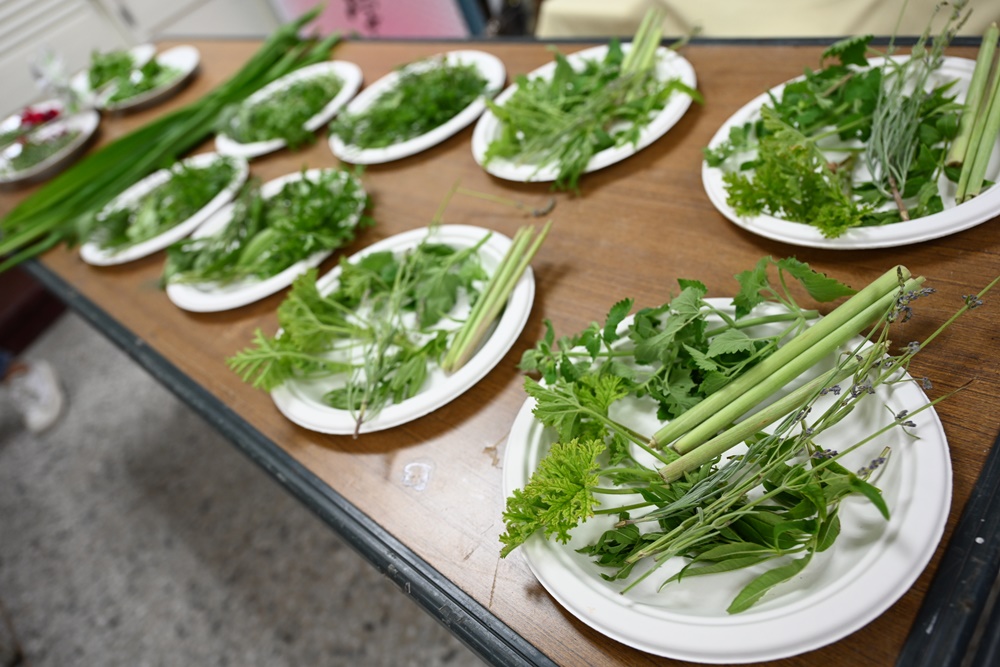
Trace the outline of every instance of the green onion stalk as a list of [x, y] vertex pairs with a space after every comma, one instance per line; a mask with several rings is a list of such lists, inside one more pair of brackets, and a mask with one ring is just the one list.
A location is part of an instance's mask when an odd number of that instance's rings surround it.
[[117, 195], [152, 172], [170, 165], [210, 137], [218, 116], [227, 106], [240, 102], [265, 85], [301, 67], [328, 60], [340, 37], [335, 34], [322, 39], [300, 37], [299, 32], [319, 14], [316, 8], [276, 30], [243, 67], [235, 75], [199, 100], [159, 118], [102, 147], [84, 158], [30, 195], [0, 220], [0, 273], [61, 243], [76, 244], [87, 221]]

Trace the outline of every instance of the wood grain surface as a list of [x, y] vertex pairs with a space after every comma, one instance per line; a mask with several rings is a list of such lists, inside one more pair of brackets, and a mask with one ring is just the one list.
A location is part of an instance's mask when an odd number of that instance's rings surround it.
[[[919, 341], [961, 305], [962, 295], [975, 292], [1000, 272], [1000, 225], [998, 219], [940, 240], [885, 250], [837, 251], [799, 248], [763, 239], [734, 226], [712, 207], [701, 184], [701, 149], [730, 114], [764, 90], [817, 65], [820, 46], [705, 44], [686, 46], [681, 53], [694, 65], [705, 104], [695, 105], [667, 135], [629, 160], [583, 178], [581, 196], [556, 195], [552, 233], [533, 264], [538, 291], [526, 329], [500, 365], [469, 391], [432, 414], [404, 426], [358, 438], [319, 435], [296, 427], [280, 415], [268, 395], [245, 386], [225, 365], [226, 358], [249, 344], [255, 328], [273, 333], [281, 294], [230, 312], [198, 315], [174, 308], [157, 285], [163, 263], [163, 252], [122, 267], [97, 268], [86, 265], [74, 250], [59, 248], [44, 255], [43, 263], [226, 404], [556, 662], [565, 665], [656, 665], [683, 664], [639, 652], [601, 635], [562, 609], [538, 584], [519, 554], [500, 560], [502, 458], [509, 427], [525, 396], [516, 364], [522, 352], [542, 336], [546, 317], [560, 334], [574, 332], [601, 318], [621, 297], [634, 297], [637, 306], [658, 305], [677, 292], [677, 278], [697, 278], [707, 284], [710, 296], [731, 296], [736, 285], [732, 277], [764, 255], [794, 256], [853, 285], [862, 286], [898, 262], [925, 277], [938, 294], [920, 304], [908, 338]], [[1000, 424], [999, 310], [994, 296], [918, 356], [910, 372], [933, 379], [936, 395], [972, 381], [964, 391], [939, 407], [954, 463], [954, 493], [946, 540], [968, 496]], [[489, 176], [471, 158], [471, 126], [435, 148], [398, 162], [366, 168], [363, 179], [374, 200], [375, 227], [363, 231], [345, 252], [351, 253], [392, 234], [426, 225], [452, 184], [541, 206], [551, 196], [547, 184], [512, 184]], [[866, 627], [832, 645], [770, 665], [891, 665], [906, 637], [945, 542], [912, 590]], [[152, 110], [103, 119], [101, 141], [110, 141], [162, 113], [199, 98], [237, 70], [259, 44], [239, 41], [194, 41], [202, 55], [202, 72], [181, 95]], [[402, 63], [457, 47], [453, 42], [347, 42], [338, 47], [334, 57], [360, 64], [367, 85]], [[514, 210], [478, 199], [457, 196], [445, 212], [445, 222], [479, 225], [512, 235], [526, 220]], [[301, 168], [337, 165], [322, 135], [315, 145], [297, 152], [282, 151], [253, 161], [250, 173], [263, 181]], [[547, 62], [551, 56], [543, 44], [485, 42], [475, 45], [502, 58], [510, 78]], [[405, 483], [404, 467], [415, 461], [430, 466], [429, 484], [422, 491]], [[7, 211], [31, 189], [0, 193], [0, 214]], [[954, 49], [953, 54], [970, 56], [972, 49]], [[334, 266], [335, 255], [320, 270]], [[565, 44], [564, 53], [581, 47]]]

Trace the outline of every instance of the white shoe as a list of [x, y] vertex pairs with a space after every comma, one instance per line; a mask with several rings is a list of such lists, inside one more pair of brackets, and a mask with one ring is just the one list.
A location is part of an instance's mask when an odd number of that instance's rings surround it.
[[6, 383], [10, 388], [12, 400], [21, 414], [27, 429], [33, 433], [41, 433], [56, 423], [65, 406], [65, 397], [54, 370], [47, 361], [32, 361], [27, 364], [28, 370], [9, 377]]

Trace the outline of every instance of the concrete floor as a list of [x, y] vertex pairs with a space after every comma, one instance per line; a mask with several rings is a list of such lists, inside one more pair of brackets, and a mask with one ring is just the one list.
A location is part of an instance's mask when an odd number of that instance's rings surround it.
[[185, 665], [296, 666], [323, 665], [448, 666], [482, 665], [476, 657], [223, 438], [76, 315], [66, 313], [25, 354], [49, 360], [60, 374], [70, 400], [68, 412], [53, 429], [37, 437], [22, 430], [7, 398], [0, 395], [0, 667]]

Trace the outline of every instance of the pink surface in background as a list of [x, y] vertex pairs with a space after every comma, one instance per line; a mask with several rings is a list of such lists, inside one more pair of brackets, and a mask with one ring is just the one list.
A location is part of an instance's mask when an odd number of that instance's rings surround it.
[[[331, 0], [314, 25], [323, 34], [338, 32], [348, 35], [353, 32], [369, 37], [463, 37], [469, 34], [468, 26], [455, 0], [355, 0], [351, 2], [344, 0]], [[316, 0], [271, 0], [274, 8], [283, 21], [291, 20], [316, 5]], [[349, 8], [355, 7], [354, 16], [349, 16]]]

